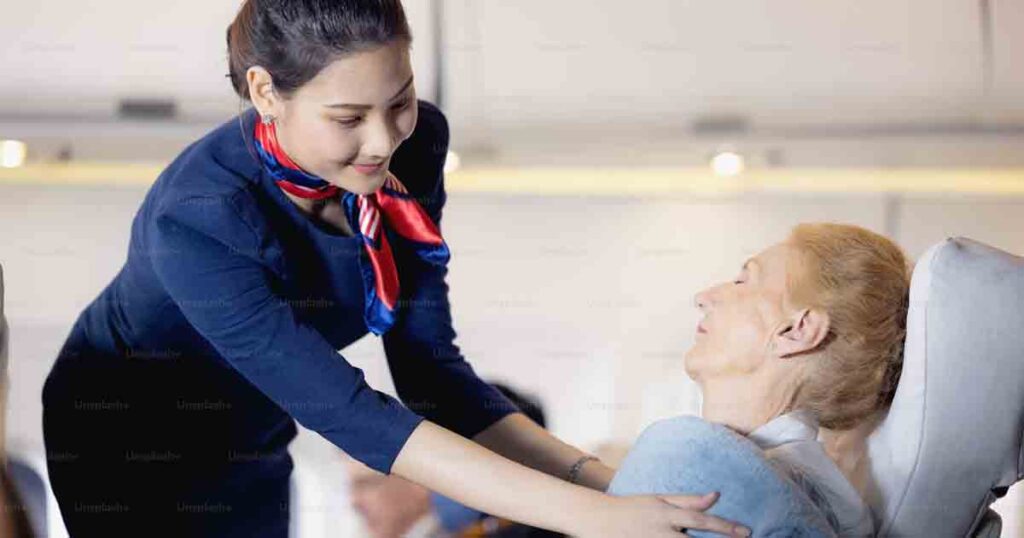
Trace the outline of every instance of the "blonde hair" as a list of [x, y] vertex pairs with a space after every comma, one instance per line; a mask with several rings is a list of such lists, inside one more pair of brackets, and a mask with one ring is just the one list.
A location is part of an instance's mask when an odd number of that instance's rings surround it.
[[801, 224], [793, 229], [790, 239], [803, 264], [795, 285], [790, 286], [790, 298], [802, 307], [823, 309], [830, 318], [830, 331], [822, 345], [822, 352], [809, 369], [809, 374], [794, 403], [795, 407], [807, 409], [816, 414], [822, 427], [839, 430], [849, 429], [890, 404], [901, 372], [908, 310], [911, 266], [901, 249], [886, 237], [856, 226], [836, 224]]

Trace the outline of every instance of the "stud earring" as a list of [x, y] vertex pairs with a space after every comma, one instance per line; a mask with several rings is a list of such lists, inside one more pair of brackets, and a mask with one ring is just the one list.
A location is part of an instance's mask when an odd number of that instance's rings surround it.
[[275, 118], [273, 115], [269, 115], [262, 116], [262, 120], [261, 120], [264, 125], [268, 125], [268, 126], [274, 122]]

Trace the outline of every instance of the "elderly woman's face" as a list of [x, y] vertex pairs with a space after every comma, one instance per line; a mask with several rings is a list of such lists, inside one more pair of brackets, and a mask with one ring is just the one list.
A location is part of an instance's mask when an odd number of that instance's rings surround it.
[[703, 290], [695, 296], [695, 301], [703, 316], [698, 326], [695, 343], [686, 355], [686, 370], [689, 376], [698, 382], [709, 377], [743, 376], [756, 371], [770, 354], [769, 347], [776, 332], [787, 323], [786, 299], [787, 291], [787, 273], [793, 266], [794, 248], [787, 243], [778, 243], [747, 261], [734, 279]]

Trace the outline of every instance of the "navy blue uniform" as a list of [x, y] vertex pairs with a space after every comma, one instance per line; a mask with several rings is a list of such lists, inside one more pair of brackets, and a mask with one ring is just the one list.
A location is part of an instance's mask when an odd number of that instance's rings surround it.
[[[186, 148], [154, 183], [134, 219], [126, 263], [114, 279], [78, 317], [44, 386], [44, 431], [51, 482], [72, 536], [231, 536], [284, 538], [287, 534], [289, 479], [293, 464], [286, 448], [296, 434], [295, 420], [373, 468], [386, 473], [413, 430], [425, 417], [469, 438], [515, 410], [515, 406], [477, 376], [455, 346], [444, 267], [433, 266], [398, 248], [394, 254], [402, 289], [396, 324], [381, 338], [401, 402], [367, 386], [361, 371], [347, 363], [338, 351], [367, 334], [360, 266], [368, 262], [360, 238], [341, 235], [303, 215], [261, 167], [251, 140], [257, 113], [252, 107]], [[438, 224], [445, 201], [443, 170], [449, 131], [441, 111], [421, 101], [417, 128], [392, 158], [391, 169]]]

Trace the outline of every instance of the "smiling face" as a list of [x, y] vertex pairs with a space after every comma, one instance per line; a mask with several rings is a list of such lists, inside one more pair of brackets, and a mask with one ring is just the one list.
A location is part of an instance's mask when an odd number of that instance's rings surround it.
[[411, 136], [417, 121], [417, 102], [407, 41], [399, 39], [371, 49], [342, 57], [329, 64], [312, 79], [289, 96], [283, 96], [274, 90], [271, 75], [261, 67], [251, 67], [247, 74], [252, 100], [262, 115], [274, 115], [280, 146], [301, 168], [344, 190], [358, 194], [371, 194], [383, 185], [392, 155], [401, 143]]
[[793, 312], [787, 303], [789, 275], [799, 263], [792, 245], [779, 243], [763, 251], [746, 262], [735, 279], [706, 289], [695, 295], [695, 301], [703, 316], [698, 326], [695, 343], [687, 353], [685, 365], [688, 375], [699, 383], [709, 378], [736, 377], [750, 375], [762, 368], [770, 357], [778, 356], [780, 333], [791, 324]]

